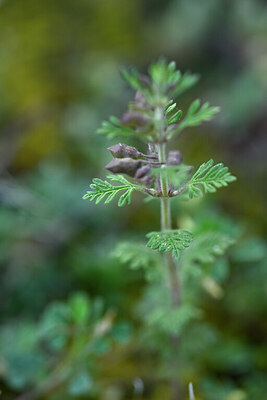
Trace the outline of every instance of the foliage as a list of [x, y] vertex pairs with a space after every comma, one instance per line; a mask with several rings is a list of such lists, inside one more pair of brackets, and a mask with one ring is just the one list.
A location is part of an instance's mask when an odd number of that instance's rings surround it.
[[154, 250], [158, 250], [161, 252], [171, 252], [175, 259], [179, 259], [182, 250], [186, 249], [190, 244], [192, 242], [193, 238], [191, 233], [184, 230], [176, 230], [167, 231], [159, 232], [151, 232], [146, 235], [149, 239], [146, 246]]
[[[215, 193], [217, 188], [221, 188], [223, 186], [227, 186], [227, 184], [236, 180], [236, 178], [229, 172], [228, 168], [221, 163], [215, 165], [212, 159], [207, 162], [202, 164], [195, 173], [190, 180], [188, 184], [189, 194], [189, 198], [195, 198], [200, 196], [204, 193]], [[198, 187], [200, 185], [201, 189]]]
[[114, 186], [107, 181], [104, 181], [100, 179], [96, 178], [93, 179], [93, 183], [89, 186], [92, 190], [87, 192], [83, 197], [83, 199], [88, 199], [91, 201], [95, 201], [97, 205], [100, 202], [105, 198], [105, 204], [110, 203], [121, 191], [125, 191], [120, 197], [118, 203], [118, 207], [124, 206], [126, 204], [130, 204], [131, 200], [132, 192], [135, 190], [144, 190], [139, 186], [133, 184], [121, 175], [114, 175], [108, 174], [106, 178], [113, 182], [117, 182], [122, 184]]
[[[126, 343], [130, 335], [130, 328], [122, 323], [115, 323], [114, 315], [110, 310], [106, 310], [101, 299], [90, 300], [85, 293], [75, 293], [66, 302], [58, 301], [49, 305], [37, 323], [29, 329], [25, 336], [27, 326], [19, 326], [14, 333], [17, 345], [13, 348], [6, 347], [3, 352], [3, 361], [6, 371], [3, 376], [12, 388], [19, 390], [27, 388], [29, 384], [35, 387], [37, 395], [43, 394], [47, 395], [56, 388], [61, 393], [67, 393], [75, 397], [85, 394], [96, 392], [97, 388], [97, 377], [93, 362], [96, 363], [98, 358], [109, 352], [113, 343]], [[17, 344], [22, 335], [30, 339], [27, 354]], [[53, 361], [54, 369], [51, 375], [47, 370], [47, 366]], [[41, 376], [45, 385], [39, 387], [38, 382]], [[88, 370], [89, 359], [91, 366]], [[14, 330], [12, 326], [10, 331]]]
[[[230, 2], [201, 1], [129, 2], [122, 0], [90, 2], [80, 1], [36, 2], [28, 0], [24, 2], [1, 2], [0, 31], [1, 35], [0, 180], [0, 254], [1, 283], [0, 372], [2, 397], [9, 399], [32, 395], [36, 387], [41, 386], [47, 373], [52, 374], [57, 366], [47, 347], [49, 339], [34, 346], [38, 337], [37, 326], [46, 309], [80, 290], [89, 294], [91, 299], [101, 296], [107, 309], [117, 309], [118, 316], [134, 322], [135, 332], [130, 346], [121, 348], [118, 344], [99, 359], [93, 356], [83, 367], [76, 368], [76, 361], [72, 365], [72, 378], [59, 389], [41, 396], [46, 400], [57, 400], [73, 398], [67, 391], [73, 379], [81, 389], [93, 381], [94, 388], [88, 393], [81, 393], [79, 397], [106, 398], [143, 397], [150, 400], [170, 396], [166, 382], [170, 373], [180, 377], [184, 388], [192, 379], [197, 398], [208, 400], [251, 399], [264, 399], [267, 391], [266, 372], [266, 248], [266, 133], [266, 64], [263, 60], [262, 46], [267, 34], [265, 3], [261, 0]], [[93, 136], [103, 117], [123, 111], [129, 96], [118, 73], [122, 59], [130, 60], [143, 71], [147, 65], [147, 60], [156, 58], [162, 51], [176, 61], [182, 71], [189, 69], [201, 72], [202, 79], [199, 84], [176, 100], [186, 82], [198, 78], [193, 74], [183, 72], [175, 94], [170, 87], [168, 95], [185, 114], [194, 96], [219, 104], [222, 111], [212, 125], [199, 126], [195, 137], [190, 126], [178, 145], [178, 135], [173, 135], [173, 145], [184, 149], [184, 161], [191, 165], [199, 165], [213, 154], [217, 164], [221, 159], [230, 164], [239, 180], [233, 190], [227, 189], [214, 199], [210, 195], [193, 202], [179, 202], [188, 195], [184, 192], [171, 199], [174, 226], [191, 231], [195, 237], [189, 248], [182, 251], [182, 275], [188, 270], [185, 264], [187, 256], [203, 234], [233, 236], [225, 215], [219, 218], [219, 213], [225, 210], [244, 227], [238, 241], [211, 262], [190, 262], [189, 284], [184, 283], [183, 292], [186, 299], [190, 296], [203, 312], [202, 320], [192, 319], [183, 329], [183, 338], [179, 352], [179, 369], [170, 368], [167, 361], [169, 343], [164, 332], [155, 337], [155, 326], [141, 328], [142, 312], [137, 316], [140, 298], [147, 303], [147, 316], [152, 308], [145, 293], [150, 285], [144, 284], [141, 271], [128, 272], [118, 259], [108, 257], [119, 237], [123, 240], [139, 239], [150, 230], [157, 230], [158, 200], [154, 196], [141, 210], [140, 203], [123, 211], [112, 204], [108, 207], [90, 207], [79, 199], [90, 176], [101, 168], [107, 157], [104, 147], [105, 136]], [[166, 166], [166, 175], [177, 189], [190, 179], [190, 171], [181, 179], [180, 166]], [[221, 288], [222, 297], [216, 299], [202, 284], [204, 277], [212, 278]], [[136, 145], [136, 138], [148, 138], [149, 125], [129, 138], [130, 145]], [[145, 392], [133, 392], [134, 377], [140, 377]], [[162, 292], [155, 289], [154, 303], [161, 307]], [[146, 249], [158, 259], [162, 258], [156, 251]], [[156, 180], [158, 173], [154, 167], [151, 172]], [[146, 118], [151, 117], [151, 109], [146, 109]], [[215, 219], [209, 213], [211, 208], [215, 213]], [[176, 127], [169, 125], [169, 134]], [[40, 364], [45, 366], [40, 375]], [[117, 332], [125, 331], [119, 325]]]
[[[186, 292], [181, 303], [177, 264], [173, 260], [178, 260], [184, 252], [186, 261], [180, 261], [179, 269], [184, 269], [190, 277], [190, 269], [194, 270], [194, 263], [210, 263], [218, 255], [222, 255], [232, 242], [227, 236], [217, 235], [200, 236], [192, 252], [186, 255], [186, 250], [193, 240], [193, 235], [188, 230], [172, 229], [170, 198], [179, 196], [184, 192], [189, 194], [189, 199], [200, 196], [204, 193], [212, 193], [236, 179], [222, 163], [214, 165], [213, 160], [203, 163], [190, 179], [191, 168], [182, 164], [182, 154], [176, 149], [166, 154], [166, 145], [175, 135], [185, 128], [196, 126], [205, 121], [210, 121], [220, 109], [216, 107], [210, 107], [209, 103], [205, 103], [201, 106], [200, 101], [195, 99], [182, 120], [182, 110], [178, 110], [175, 103], [170, 97], [170, 93], [178, 95], [183, 89], [187, 89], [197, 80], [192, 76], [184, 79], [174, 62], [168, 63], [164, 58], [150, 65], [149, 75], [142, 75], [134, 68], [123, 72], [123, 78], [137, 91], [134, 102], [130, 103], [128, 111], [119, 120], [113, 117], [107, 122], [103, 123], [100, 133], [112, 137], [117, 135], [126, 136], [134, 135], [147, 143], [148, 147], [146, 154], [127, 144], [119, 143], [109, 148], [114, 159], [105, 168], [117, 174], [122, 173], [131, 177], [134, 183], [129, 182], [123, 175], [108, 175], [109, 179], [123, 185], [114, 186], [108, 182], [95, 178], [84, 198], [99, 203], [104, 199], [109, 204], [120, 191], [125, 191], [118, 201], [119, 206], [130, 203], [133, 190], [138, 190], [149, 196], [159, 198], [161, 203], [161, 230], [148, 233], [147, 248], [164, 253], [164, 265], [169, 283], [167, 289], [169, 298], [156, 296], [155, 301], [148, 300], [152, 305], [147, 313], [143, 313], [148, 329], [155, 329], [155, 336], [163, 334], [172, 339], [169, 345], [175, 354], [178, 350], [177, 346], [180, 340], [180, 335], [192, 321], [202, 313], [194, 303], [194, 296], [190, 299], [190, 291]], [[140, 245], [124, 243], [113, 252], [113, 256], [134, 269], [141, 268], [145, 271], [152, 289], [161, 286], [164, 277], [156, 273], [156, 279], [150, 279], [155, 277], [155, 269], [150, 268], [152, 263], [157, 265], [159, 261]], [[221, 295], [222, 290], [211, 276], [203, 276], [202, 285], [215, 297]], [[168, 362], [177, 367], [177, 362], [170, 353]], [[170, 387], [176, 387], [176, 378], [170, 377]], [[172, 397], [179, 396], [176, 388]], [[166, 253], [170, 253], [168, 258]]]
[[160, 260], [157, 254], [146, 247], [143, 243], [125, 242], [120, 242], [112, 252], [112, 257], [116, 258], [121, 263], [129, 265], [130, 268], [134, 270], [139, 269], [143, 269], [148, 280], [152, 280], [160, 276]]
[[169, 307], [158, 307], [147, 315], [147, 322], [152, 328], [169, 335], [176, 335], [180, 334], [187, 324], [193, 319], [201, 317], [201, 310], [200, 310], [193, 306], [188, 304], [185, 304], [176, 309], [172, 309]]

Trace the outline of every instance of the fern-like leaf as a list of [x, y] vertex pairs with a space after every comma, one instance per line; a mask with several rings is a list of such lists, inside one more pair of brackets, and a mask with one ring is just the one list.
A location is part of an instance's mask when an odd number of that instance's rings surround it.
[[161, 252], [172, 252], [173, 258], [179, 259], [180, 255], [180, 252], [189, 246], [193, 239], [193, 237], [191, 233], [187, 231], [183, 230], [168, 230], [170, 231], [155, 232], [151, 232], [146, 235], [149, 239], [147, 246], [148, 247], [154, 250], [158, 250]]
[[113, 251], [111, 255], [115, 258], [120, 262], [124, 264], [128, 264], [130, 268], [134, 270], [139, 269], [144, 269], [147, 280], [152, 280], [160, 276], [160, 260], [159, 255], [149, 249], [142, 243], [121, 242], [123, 243], [119, 243]]
[[196, 126], [200, 124], [205, 121], [209, 121], [220, 111], [220, 107], [211, 107], [208, 102], [204, 103], [201, 107], [201, 103], [199, 99], [196, 99], [191, 105], [188, 110], [187, 113], [184, 118], [181, 122], [179, 126], [179, 131], [187, 127]]
[[157, 330], [169, 335], [177, 335], [181, 334], [181, 332], [192, 320], [201, 318], [202, 314], [201, 310], [193, 306], [194, 305], [183, 303], [179, 308], [161, 307], [160, 306], [156, 309], [151, 311], [147, 317], [147, 323], [152, 326], [154, 326]]
[[111, 116], [109, 120], [110, 121], [106, 121], [102, 122], [102, 126], [96, 132], [102, 135], [105, 135], [110, 138], [118, 137], [122, 137], [137, 136], [136, 132], [132, 129], [122, 124], [118, 118], [114, 116]]
[[199, 75], [191, 73], [192, 72], [186, 71], [181, 77], [177, 85], [173, 87], [173, 89], [169, 92], [170, 96], [174, 98], [178, 96], [184, 92], [189, 89], [196, 84], [199, 79]]
[[188, 183], [189, 195], [190, 198], [196, 198], [201, 196], [205, 193], [212, 193], [216, 192], [216, 189], [228, 185], [228, 183], [235, 181], [236, 177], [231, 174], [228, 169], [221, 163], [213, 165], [214, 163], [212, 159], [207, 162], [201, 165]]
[[91, 201], [95, 201], [97, 205], [101, 201], [105, 199], [105, 204], [110, 203], [121, 191], [125, 191], [120, 197], [118, 203], [118, 207], [124, 206], [126, 204], [130, 204], [132, 192], [135, 190], [144, 191], [144, 190], [141, 186], [135, 185], [130, 182], [125, 178], [121, 175], [114, 175], [108, 174], [107, 177], [110, 181], [120, 183], [120, 185], [113, 186], [110, 182], [102, 180], [98, 178], [94, 178], [93, 181], [89, 188], [93, 190], [88, 191], [83, 197], [83, 199], [87, 199]]
[[190, 247], [185, 253], [184, 260], [185, 264], [189, 262], [209, 263], [214, 262], [216, 257], [223, 255], [226, 251], [235, 241], [233, 238], [223, 233], [211, 231], [195, 236], [194, 241]]

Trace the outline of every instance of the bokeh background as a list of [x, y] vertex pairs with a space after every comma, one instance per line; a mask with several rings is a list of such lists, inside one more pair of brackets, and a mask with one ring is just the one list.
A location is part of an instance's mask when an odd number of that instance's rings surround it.
[[211, 123], [186, 131], [175, 144], [182, 152], [186, 163], [196, 165], [212, 157], [218, 162], [223, 160], [238, 178], [237, 182], [208, 199], [183, 211], [177, 208], [177, 219], [219, 221], [237, 234], [238, 240], [209, 283], [198, 290], [199, 303], [205, 311], [205, 320], [189, 330], [188, 340], [181, 351], [181, 379], [185, 387], [191, 379], [201, 400], [261, 400], [267, 397], [267, 247], [264, 238], [266, 233], [267, 161], [267, 5], [265, 0], [57, 0], [0, 0], [0, 248], [1, 279], [0, 288], [0, 385], [3, 399], [95, 399], [112, 400], [145, 398], [154, 400], [169, 398], [168, 386], [154, 350], [150, 350], [142, 338], [140, 308], [146, 285], [142, 273], [130, 270], [109, 256], [118, 240], [134, 238], [142, 240], [148, 231], [158, 229], [158, 206], [136, 197], [133, 206], [119, 209], [114, 205], [93, 205], [81, 199], [93, 176], [105, 176], [103, 167], [111, 158], [105, 148], [117, 142], [98, 135], [94, 132], [110, 114], [121, 115], [133, 93], [122, 80], [119, 71], [124, 66], [134, 65], [144, 73], [150, 62], [164, 56], [176, 62], [179, 69], [200, 73], [201, 81], [180, 100], [182, 109], [197, 97], [222, 107], [221, 112]]

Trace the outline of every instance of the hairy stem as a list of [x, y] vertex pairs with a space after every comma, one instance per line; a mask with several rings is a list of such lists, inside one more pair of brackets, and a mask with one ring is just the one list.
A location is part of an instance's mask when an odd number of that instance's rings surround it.
[[[175, 261], [170, 253], [168, 252], [164, 254], [164, 255], [168, 278], [169, 289], [170, 293], [171, 303], [173, 308], [179, 307], [180, 303], [180, 296], [179, 283], [177, 271], [177, 267]], [[161, 231], [172, 229], [170, 199], [168, 196], [168, 180], [166, 176], [160, 175], [160, 179], [161, 189], [163, 197], [161, 197]], [[179, 400], [181, 392], [180, 387], [178, 380], [174, 377], [171, 381], [171, 396], [172, 400]], [[162, 143], [158, 145], [159, 162], [166, 163], [166, 143]], [[177, 354], [177, 351], [179, 343], [179, 336], [170, 336], [171, 343], [173, 350], [174, 355]], [[175, 359], [171, 366], [172, 370], [176, 370]]]

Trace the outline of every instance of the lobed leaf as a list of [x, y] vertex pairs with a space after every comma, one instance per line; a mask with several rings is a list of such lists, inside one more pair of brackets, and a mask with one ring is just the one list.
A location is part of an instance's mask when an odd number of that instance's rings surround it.
[[179, 259], [180, 255], [180, 252], [189, 246], [193, 239], [193, 237], [191, 233], [187, 231], [177, 229], [179, 230], [173, 230], [157, 232], [152, 232], [146, 235], [149, 239], [147, 246], [148, 247], [154, 250], [157, 250], [161, 252], [172, 252], [173, 258]]
[[154, 279], [158, 277], [160, 273], [160, 262], [158, 254], [157, 254], [149, 249], [142, 243], [123, 242], [118, 244], [114, 250], [111, 255], [122, 263], [124, 264], [128, 264], [131, 269], [143, 269], [148, 280]]
[[212, 231], [206, 232], [195, 236], [194, 241], [192, 245], [185, 253], [184, 260], [185, 264], [189, 262], [210, 263], [215, 261], [215, 258], [224, 254], [227, 250], [235, 241], [233, 238], [223, 233]]
[[199, 99], [196, 99], [191, 105], [189, 108], [187, 113], [183, 121], [181, 122], [180, 129], [184, 129], [185, 127], [192, 126], [196, 126], [205, 121], [209, 121], [220, 111], [220, 107], [212, 107], [208, 102], [204, 103], [201, 107], [201, 103]]
[[136, 132], [132, 129], [122, 124], [118, 118], [114, 116], [111, 116], [109, 120], [110, 121], [104, 121], [102, 122], [102, 126], [97, 131], [98, 134], [105, 135], [110, 138], [119, 137], [123, 137], [136, 136]]
[[120, 208], [126, 204], [130, 204], [131, 200], [132, 192], [135, 190], [144, 191], [143, 187], [130, 183], [126, 178], [121, 175], [114, 175], [108, 174], [107, 178], [113, 182], [116, 182], [122, 184], [114, 186], [108, 181], [104, 181], [98, 178], [94, 178], [93, 182], [90, 186], [91, 190], [86, 192], [82, 199], [87, 199], [91, 201], [95, 201], [96, 204], [100, 203], [101, 201], [105, 199], [105, 204], [110, 203], [121, 191], [125, 192], [119, 196], [118, 205]]
[[212, 159], [207, 162], [202, 164], [198, 169], [191, 179], [188, 184], [189, 198], [197, 198], [203, 195], [203, 193], [214, 193], [218, 188], [229, 185], [227, 184], [236, 180], [235, 176], [231, 175], [228, 168], [221, 163], [215, 165]]

